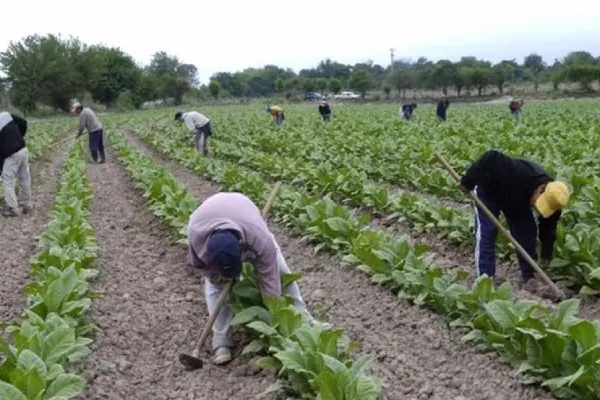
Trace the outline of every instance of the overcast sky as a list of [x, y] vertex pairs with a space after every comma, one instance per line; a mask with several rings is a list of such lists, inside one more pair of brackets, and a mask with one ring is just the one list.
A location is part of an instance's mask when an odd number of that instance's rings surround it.
[[437, 0], [415, 1], [374, 0], [351, 2], [344, 0], [314, 0], [267, 2], [237, 0], [197, 1], [128, 1], [104, 0], [97, 2], [74, 2], [58, 3], [46, 0], [29, 0], [23, 3], [7, 0], [2, 9], [3, 19], [0, 25], [0, 50], [6, 49], [10, 41], [17, 41], [30, 34], [60, 33], [64, 36], [72, 35], [89, 44], [103, 44], [120, 47], [141, 63], [147, 63], [154, 51], [163, 50], [197, 66], [201, 82], [206, 83], [212, 74], [219, 71], [233, 71], [270, 64], [299, 69], [313, 66], [326, 57], [345, 63], [353, 63], [371, 59], [378, 64], [389, 65], [390, 48], [396, 48], [396, 58], [424, 56], [436, 60], [442, 58], [455, 60], [464, 55], [472, 55], [492, 61], [515, 58], [520, 61], [530, 52], [538, 52], [548, 63], [572, 50], [586, 50], [600, 57], [600, 0], [571, 0], [566, 2], [531, 0], [486, 3], [480, 0]]

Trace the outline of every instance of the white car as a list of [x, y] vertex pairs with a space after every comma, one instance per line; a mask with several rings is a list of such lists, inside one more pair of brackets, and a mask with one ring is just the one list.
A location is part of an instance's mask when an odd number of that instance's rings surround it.
[[353, 92], [342, 92], [339, 94], [334, 96], [334, 99], [342, 100], [345, 99], [358, 99], [361, 97], [360, 95]]

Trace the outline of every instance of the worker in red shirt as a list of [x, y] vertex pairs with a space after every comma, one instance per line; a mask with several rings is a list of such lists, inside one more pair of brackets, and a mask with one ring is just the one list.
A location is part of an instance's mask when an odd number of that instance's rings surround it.
[[514, 99], [509, 102], [509, 109], [512, 115], [518, 118], [521, 114], [523, 104], [523, 100]]

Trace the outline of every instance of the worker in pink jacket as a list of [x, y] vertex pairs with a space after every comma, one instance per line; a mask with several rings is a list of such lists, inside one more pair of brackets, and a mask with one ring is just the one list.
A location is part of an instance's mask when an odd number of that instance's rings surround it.
[[[191, 215], [188, 225], [188, 264], [198, 269], [205, 278], [205, 295], [209, 313], [213, 313], [219, 296], [227, 280], [237, 280], [241, 274], [243, 262], [251, 262], [255, 268], [263, 298], [281, 296], [282, 291], [280, 275], [290, 272], [280, 248], [257, 207], [249, 198], [240, 193], [220, 192], [206, 199]], [[224, 364], [232, 360], [231, 349], [232, 344], [229, 334], [233, 312], [230, 302], [222, 308], [213, 327], [212, 347], [215, 352], [213, 362], [218, 365]], [[296, 309], [305, 313], [310, 323], [316, 322], [306, 309], [298, 285], [294, 282], [283, 289], [285, 293], [294, 299]]]

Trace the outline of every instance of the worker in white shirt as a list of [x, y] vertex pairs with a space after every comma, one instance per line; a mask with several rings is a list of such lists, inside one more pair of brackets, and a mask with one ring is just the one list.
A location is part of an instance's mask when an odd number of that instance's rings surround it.
[[210, 119], [200, 113], [195, 111], [183, 112], [180, 111], [175, 114], [175, 120], [183, 122], [190, 132], [194, 136], [196, 148], [198, 152], [202, 152], [205, 157], [208, 157], [208, 145], [209, 139], [212, 135]]

